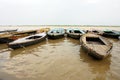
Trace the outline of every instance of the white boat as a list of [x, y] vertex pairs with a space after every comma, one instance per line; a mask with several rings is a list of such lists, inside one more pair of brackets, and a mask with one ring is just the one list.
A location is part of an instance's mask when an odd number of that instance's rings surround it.
[[31, 45], [36, 44], [46, 39], [46, 33], [38, 33], [40, 34], [31, 35], [26, 37], [20, 38], [14, 41], [9, 43], [8, 46], [9, 47], [13, 49], [15, 49], [27, 46]]

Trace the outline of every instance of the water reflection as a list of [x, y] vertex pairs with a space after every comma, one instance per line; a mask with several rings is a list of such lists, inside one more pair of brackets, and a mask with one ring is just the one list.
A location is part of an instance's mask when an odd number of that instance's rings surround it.
[[5, 44], [0, 44], [0, 50], [7, 48], [7, 45]]
[[96, 60], [90, 56], [86, 53], [85, 54], [85, 50], [84, 52], [82, 48], [80, 48], [80, 60], [81, 58], [83, 62], [87, 63], [92, 70], [93, 74], [97, 74], [97, 75], [95, 80], [106, 80], [108, 72], [109, 72], [111, 63], [111, 56], [108, 57], [102, 60]]
[[[96, 60], [86, 54], [80, 46], [79, 40], [77, 40], [70, 38], [66, 37], [64, 38], [53, 40], [47, 39], [47, 40], [35, 45], [29, 46], [24, 49], [25, 48], [21, 48], [16, 50], [6, 52], [6, 55], [4, 51], [4, 55], [2, 59], [4, 59], [4, 60], [3, 64], [0, 65], [5, 67], [0, 67], [0, 69], [9, 74], [13, 74], [9, 76], [15, 76], [21, 80], [80, 80], [78, 79], [85, 80], [110, 80], [112, 75], [116, 77], [111, 79], [115, 80], [115, 78], [119, 78], [119, 76], [116, 76], [116, 73], [119, 74], [119, 65], [120, 59], [118, 54], [120, 51], [119, 52], [120, 44], [119, 46], [120, 41], [118, 42], [115, 41], [117, 40], [112, 40], [114, 44], [114, 47], [112, 53], [112, 57], [110, 56], [102, 60]], [[19, 80], [17, 79], [12, 79], [15, 80]], [[0, 72], [1, 74], [3, 73], [1, 72]], [[10, 55], [10, 59], [9, 57]]]
[[66, 39], [67, 41], [76, 45], [79, 45], [80, 43], [78, 39], [75, 39], [67, 37]]
[[[112, 53], [112, 57], [109, 57], [103, 60], [97, 61], [99, 60], [95, 60], [91, 57], [86, 54], [85, 53], [80, 47], [79, 42], [79, 40], [75, 40], [71, 38], [65, 37], [64, 38], [53, 40], [47, 39], [49, 40], [44, 41], [41, 43], [35, 45], [29, 46], [24, 49], [22, 48], [15, 50], [11, 51], [7, 51], [0, 54], [0, 79], [7, 80], [51, 80], [120, 80], [120, 75], [119, 77], [120, 71], [120, 41], [119, 41], [116, 39], [108, 39], [115, 44], [114, 45], [111, 55]], [[24, 26], [20, 27], [19, 26], [14, 28], [19, 28], [20, 30], [35, 29], [35, 27], [25, 27]], [[8, 47], [4, 44], [0, 44], [0, 50], [5, 49]], [[96, 27], [96, 29], [105, 29], [105, 27]], [[81, 27], [81, 29], [88, 29], [88, 27]], [[110, 29], [117, 29], [118, 31], [118, 28], [111, 27], [113, 28]], [[8, 28], [12, 28], [13, 30], [13, 27], [6, 27]], [[38, 27], [36, 27], [36, 28], [40, 28]]]
[[0, 80], [21, 80], [17, 78], [13, 75], [0, 71]]
[[118, 39], [110, 38], [106, 38], [113, 43], [119, 42], [119, 40]]
[[52, 46], [57, 46], [61, 43], [64, 42], [65, 38], [62, 38], [58, 39], [53, 39], [55, 40], [49, 39], [47, 40], [47, 44], [51, 45]]
[[12, 50], [10, 54], [10, 58], [12, 58], [18, 55], [27, 54], [32, 54], [36, 56], [39, 56], [35, 54], [32, 52], [38, 51], [40, 47], [41, 49], [43, 46], [44, 45], [48, 42], [44, 41], [43, 42], [33, 45], [25, 47], [26, 48], [21, 48], [14, 50]]
[[[23, 48], [12, 51], [11, 50], [10, 57], [11, 57], [9, 61], [6, 62], [5, 61], [3, 65], [6, 66], [0, 69], [3, 69], [5, 73], [6, 72], [13, 75], [16, 75], [17, 78], [21, 78], [21, 80], [65, 80], [63, 79], [70, 80], [79, 80], [80, 75], [81, 77], [81, 79], [86, 80], [88, 80], [87, 79], [86, 75], [89, 76], [89, 80], [93, 80], [94, 78], [94, 74], [91, 73], [91, 69], [83, 62], [79, 60], [79, 42], [80, 41], [67, 38], [61, 38], [63, 39], [53, 40], [48, 40], [39, 44], [32, 46], [26, 47], [26, 49], [23, 49]], [[16, 80], [18, 79], [14, 79], [12, 80]], [[87, 73], [88, 73], [90, 74], [86, 74]]]

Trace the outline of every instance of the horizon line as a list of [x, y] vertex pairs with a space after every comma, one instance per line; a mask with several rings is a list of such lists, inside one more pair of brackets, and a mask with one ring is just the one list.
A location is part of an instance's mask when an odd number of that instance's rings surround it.
[[98, 26], [107, 26], [111, 27], [109, 26], [114, 27], [120, 27], [120, 25], [68, 25], [70, 24], [66, 25], [68, 24], [64, 25], [60, 24], [62, 25], [57, 24], [59, 25], [27, 25], [29, 24], [24, 25], [20, 24], [22, 25], [17, 24], [19, 25], [0, 25], [1, 26], [95, 26], [93, 27]]

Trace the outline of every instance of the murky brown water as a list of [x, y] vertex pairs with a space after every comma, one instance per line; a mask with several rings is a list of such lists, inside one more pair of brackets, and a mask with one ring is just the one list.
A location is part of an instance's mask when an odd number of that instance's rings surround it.
[[[75, 40], [70, 38], [66, 38], [65, 36], [65, 38], [54, 40], [49, 40], [47, 39], [41, 43], [27, 47], [24, 49], [22, 48], [20, 49], [2, 52], [0, 54], [0, 80], [120, 80], [120, 75], [119, 77], [120, 71], [120, 40], [114, 39], [109, 39], [113, 44], [114, 46], [110, 56], [105, 59], [101, 60], [96, 60], [91, 57], [85, 53], [82, 49], [80, 45], [79, 40]], [[0, 50], [3, 50], [7, 48], [8, 47], [4, 44], [0, 44]]]

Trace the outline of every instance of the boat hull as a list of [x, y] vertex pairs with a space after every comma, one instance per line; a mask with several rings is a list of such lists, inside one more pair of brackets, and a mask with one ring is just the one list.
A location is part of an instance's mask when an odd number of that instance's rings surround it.
[[116, 38], [119, 39], [120, 33], [119, 31], [104, 31], [102, 35], [103, 36], [112, 38]]
[[112, 50], [112, 46], [109, 51], [105, 56], [104, 54], [104, 56], [99, 54], [99, 53], [93, 50], [91, 50], [87, 47], [82, 44], [81, 45], [83, 50], [91, 56], [96, 59], [103, 59], [108, 56], [111, 52]]
[[12, 42], [13, 40], [14, 39], [4, 38], [0, 38], [0, 42], [1, 44], [6, 43]]
[[113, 38], [118, 38], [120, 35], [111, 34], [103, 33], [103, 35], [101, 36]]
[[16, 32], [17, 30], [18, 29], [14, 29], [12, 30], [8, 30], [0, 31], [0, 33], [9, 32]]
[[49, 35], [47, 35], [49, 39], [57, 39], [65, 37], [64, 36], [64, 34], [54, 35], [55, 34], [51, 35], [47, 34]]
[[67, 36], [75, 39], [79, 39], [82, 35], [83, 34], [77, 34], [67, 33]]

